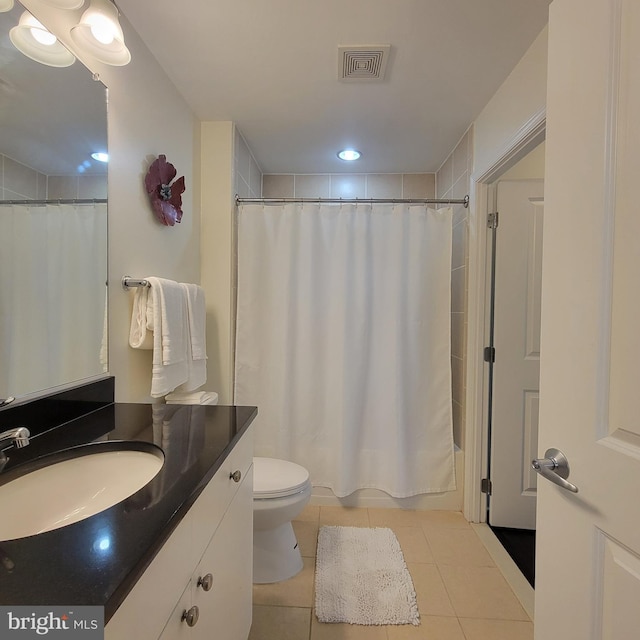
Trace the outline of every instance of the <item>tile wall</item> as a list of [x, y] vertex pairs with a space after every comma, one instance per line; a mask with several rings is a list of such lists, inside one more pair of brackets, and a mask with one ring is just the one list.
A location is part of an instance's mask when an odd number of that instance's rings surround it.
[[4, 155], [0, 155], [0, 180], [1, 199], [11, 200], [32, 199], [107, 198], [107, 174], [101, 175], [73, 176], [48, 176], [14, 160]]
[[[419, 174], [269, 174], [263, 175], [263, 198], [289, 197], [378, 198], [462, 198], [469, 193], [469, 178], [472, 166], [472, 132], [470, 129], [436, 174], [425, 173]], [[454, 441], [462, 449], [464, 426], [464, 361], [466, 328], [467, 214], [468, 210], [461, 206], [456, 206], [454, 213], [453, 250], [452, 261], [452, 368]]]
[[[234, 169], [233, 176], [234, 194], [240, 197], [260, 198], [262, 194], [262, 184], [263, 176], [261, 170], [242, 135], [236, 127], [234, 127], [233, 165]], [[237, 285], [238, 279], [237, 272], [238, 256], [237, 229], [235, 219], [232, 228], [232, 270], [231, 277], [232, 281], [231, 302], [231, 322], [232, 344], [235, 345], [237, 306]], [[235, 349], [231, 348], [232, 367], [234, 367]]]
[[38, 199], [46, 197], [47, 189], [47, 176], [28, 167], [4, 155], [0, 155], [2, 199], [14, 200], [21, 199]]
[[435, 174], [424, 173], [418, 174], [399, 174], [267, 174], [263, 176], [262, 187], [262, 195], [266, 198], [284, 198], [288, 197], [313, 198], [435, 198]]
[[257, 198], [261, 197], [262, 187], [262, 173], [249, 148], [241, 134], [236, 127], [235, 132], [234, 157], [234, 180], [235, 194], [241, 197], [252, 197]]
[[[469, 210], [458, 204], [454, 208], [452, 266], [452, 305], [451, 318], [452, 340], [452, 384], [454, 431], [454, 441], [460, 448], [464, 449], [466, 361], [467, 309], [468, 287], [468, 218]], [[442, 165], [436, 175], [436, 192], [438, 198], [462, 198], [469, 193], [471, 172], [473, 167], [473, 127], [471, 127]]]
[[52, 199], [89, 198], [107, 198], [107, 175], [55, 176], [48, 176], [48, 185], [47, 198]]

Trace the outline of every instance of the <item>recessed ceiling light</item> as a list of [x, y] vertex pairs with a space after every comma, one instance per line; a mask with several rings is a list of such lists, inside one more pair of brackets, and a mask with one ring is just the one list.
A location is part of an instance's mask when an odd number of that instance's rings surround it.
[[340, 159], [347, 161], [353, 161], [359, 159], [361, 155], [359, 151], [352, 149], [344, 149], [337, 154]]
[[95, 152], [91, 154], [91, 156], [94, 160], [105, 163], [108, 162], [109, 158], [108, 154], [104, 152]]

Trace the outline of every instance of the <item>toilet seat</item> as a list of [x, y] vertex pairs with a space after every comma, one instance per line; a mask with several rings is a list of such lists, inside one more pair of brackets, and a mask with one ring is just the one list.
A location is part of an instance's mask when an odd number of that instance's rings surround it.
[[259, 457], [253, 457], [253, 493], [254, 499], [265, 499], [287, 497], [304, 491], [309, 484], [309, 473], [304, 467], [289, 461], [278, 459]]

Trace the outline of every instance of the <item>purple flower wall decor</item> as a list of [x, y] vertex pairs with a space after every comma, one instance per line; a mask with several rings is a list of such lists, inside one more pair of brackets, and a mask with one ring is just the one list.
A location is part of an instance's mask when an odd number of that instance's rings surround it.
[[152, 163], [145, 177], [145, 186], [155, 215], [161, 223], [167, 226], [173, 226], [181, 221], [183, 213], [181, 209], [181, 195], [185, 190], [184, 175], [171, 184], [177, 173], [175, 167], [167, 161], [165, 154], [160, 156]]

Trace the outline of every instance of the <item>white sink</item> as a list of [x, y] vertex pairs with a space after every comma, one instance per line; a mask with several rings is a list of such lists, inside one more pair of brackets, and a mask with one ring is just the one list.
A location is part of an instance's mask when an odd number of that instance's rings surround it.
[[0, 475], [0, 509], [0, 541], [20, 538], [60, 528], [97, 514], [129, 497], [150, 482], [163, 467], [164, 455], [161, 449], [149, 443], [106, 442], [83, 446], [43, 457], [23, 468], [28, 470], [20, 476], [22, 470], [17, 468]]

